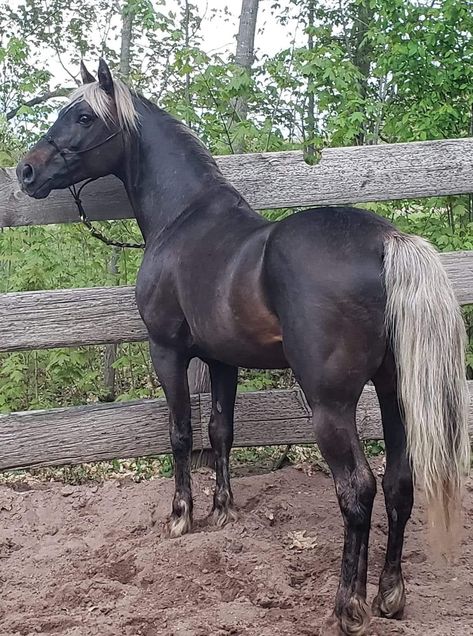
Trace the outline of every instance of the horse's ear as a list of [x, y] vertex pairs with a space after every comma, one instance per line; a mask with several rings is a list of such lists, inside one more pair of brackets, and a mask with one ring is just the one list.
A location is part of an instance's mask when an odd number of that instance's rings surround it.
[[82, 60], [80, 63], [80, 69], [81, 77], [83, 84], [86, 84], [91, 83], [97, 81], [94, 77], [88, 70]]
[[114, 89], [113, 80], [111, 72], [108, 66], [102, 57], [99, 61], [98, 74], [98, 79], [100, 87], [109, 95], [113, 95]]

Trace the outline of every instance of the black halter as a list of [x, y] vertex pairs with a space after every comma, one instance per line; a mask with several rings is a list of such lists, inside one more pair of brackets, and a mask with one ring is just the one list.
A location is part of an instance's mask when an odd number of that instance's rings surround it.
[[[87, 180], [77, 189], [74, 183], [68, 188], [76, 204], [81, 222], [87, 227], [91, 235], [108, 245], [123, 248], [137, 248], [142, 249], [145, 247], [145, 243], [120, 242], [109, 238], [96, 229], [89, 220], [83, 207], [80, 195], [84, 187], [97, 179], [91, 178]], [[77, 155], [85, 153], [103, 145], [122, 132], [120, 129], [109, 135], [104, 141], [88, 147], [86, 149], [74, 151], [60, 148], [59, 147], [53, 137], [49, 134], [44, 135], [43, 139], [54, 147], [54, 148], [63, 159], [68, 173], [71, 177], [71, 173], [67, 159], [67, 155]]]

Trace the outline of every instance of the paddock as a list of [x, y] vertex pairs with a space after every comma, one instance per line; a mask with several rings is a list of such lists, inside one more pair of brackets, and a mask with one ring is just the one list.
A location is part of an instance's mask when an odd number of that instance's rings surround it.
[[[212, 480], [208, 473], [194, 475], [197, 525], [192, 535], [171, 541], [162, 535], [162, 525], [168, 512], [172, 483], [166, 479], [142, 483], [112, 482], [74, 487], [65, 491], [62, 485], [28, 482], [15, 488], [0, 488], [0, 552], [4, 565], [0, 633], [10, 636], [37, 634], [91, 635], [214, 634], [316, 634], [330, 610], [338, 575], [342, 528], [331, 480], [321, 472], [310, 475], [292, 468], [275, 473], [237, 477], [234, 482], [235, 501], [240, 511], [240, 521], [217, 532], [204, 519], [210, 507]], [[316, 166], [308, 166], [299, 152], [269, 153], [218, 158], [223, 172], [256, 209], [293, 208], [323, 204], [363, 203], [469, 193], [473, 179], [473, 138], [323, 150]], [[0, 470], [70, 464], [169, 453], [167, 408], [161, 399], [8, 414], [0, 417]], [[0, 351], [8, 351], [140, 341], [146, 336], [134, 303], [133, 287], [114, 287], [13, 293], [0, 295]], [[434, 565], [429, 557], [419, 503], [407, 534], [405, 564], [408, 592], [407, 616], [402, 622], [373, 621], [372, 634], [473, 634], [473, 614], [470, 608], [472, 529], [466, 526], [460, 554], [453, 566]], [[308, 409], [299, 389], [239, 394], [235, 422], [235, 445], [240, 447], [313, 442]], [[13, 169], [0, 169], [0, 227], [76, 221], [74, 204], [66, 192], [55, 192], [45, 202], [29, 199], [19, 191]], [[124, 192], [116, 180], [107, 178], [92, 184], [82, 198], [91, 220], [126, 218], [132, 215]], [[473, 303], [473, 251], [441, 254], [460, 304]], [[378, 496], [373, 524], [369, 596], [371, 601], [383, 559], [386, 527], [382, 498]], [[366, 387], [357, 414], [360, 435], [365, 439], [382, 439], [379, 412], [372, 387]], [[192, 397], [194, 449], [210, 448], [208, 433], [209, 395]], [[472, 516], [473, 496], [470, 488], [465, 501], [466, 520]], [[473, 385], [470, 381], [470, 431], [473, 423]]]
[[[213, 481], [209, 472], [193, 475], [197, 525], [192, 534], [173, 540], [163, 537], [163, 526], [173, 489], [172, 479], [159, 479], [138, 483], [128, 480], [66, 487], [58, 483], [25, 483], [17, 490], [0, 486], [0, 554], [2, 566], [2, 604], [0, 610], [0, 635], [5, 636], [60, 635], [65, 636], [220, 636], [317, 636], [331, 610], [338, 577], [343, 531], [331, 478], [318, 471], [311, 475], [291, 467], [271, 473], [233, 478], [235, 495], [240, 517], [237, 522], [218, 531], [204, 519], [211, 505]], [[433, 564], [428, 551], [422, 511], [417, 504], [406, 535], [404, 563], [408, 600], [405, 618], [401, 621], [373, 620], [371, 636], [386, 636], [467, 636], [473, 633], [473, 609], [471, 605], [471, 565], [473, 558], [473, 530], [468, 522], [460, 552], [453, 565]], [[372, 528], [368, 592], [369, 601], [374, 597], [384, 558], [387, 525], [381, 492], [376, 499]], [[466, 520], [473, 516], [473, 493], [469, 489], [465, 507]]]

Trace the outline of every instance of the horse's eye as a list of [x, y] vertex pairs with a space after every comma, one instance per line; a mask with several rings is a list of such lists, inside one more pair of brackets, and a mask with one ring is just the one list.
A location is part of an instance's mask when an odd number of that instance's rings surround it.
[[91, 123], [93, 120], [92, 116], [91, 116], [87, 114], [83, 114], [79, 117], [78, 122], [83, 125], [87, 125]]

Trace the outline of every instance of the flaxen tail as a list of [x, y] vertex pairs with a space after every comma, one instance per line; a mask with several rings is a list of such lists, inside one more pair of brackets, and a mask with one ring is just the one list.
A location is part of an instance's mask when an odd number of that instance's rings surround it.
[[448, 278], [435, 249], [425, 239], [400, 233], [392, 233], [385, 241], [384, 274], [387, 297], [386, 322], [396, 360], [398, 377], [398, 392], [406, 429], [408, 450], [415, 483], [425, 491], [430, 523], [438, 538], [446, 539], [459, 512], [463, 478], [469, 468], [470, 454], [467, 415], [467, 389], [464, 351], [465, 352], [466, 333], [459, 306]]

